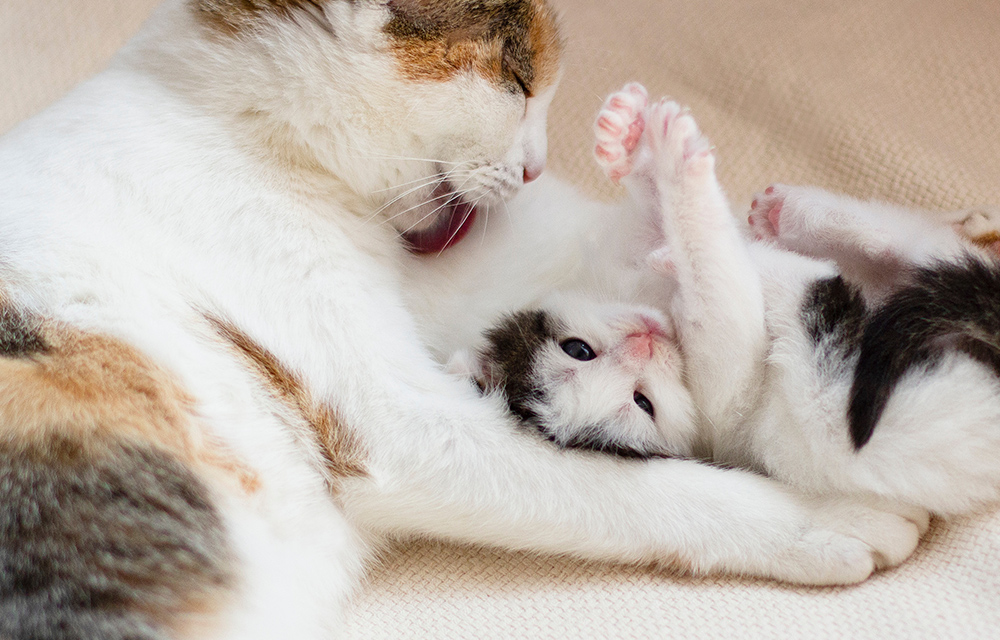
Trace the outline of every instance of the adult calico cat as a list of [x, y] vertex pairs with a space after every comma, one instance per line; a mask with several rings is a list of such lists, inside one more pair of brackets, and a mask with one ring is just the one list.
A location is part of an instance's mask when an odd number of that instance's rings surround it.
[[[443, 372], [420, 339], [436, 331], [430, 312], [454, 281], [436, 265], [461, 246], [477, 265], [476, 243], [459, 242], [473, 224], [543, 170], [545, 114], [559, 75], [560, 40], [552, 8], [543, 0], [169, 0], [106, 70], [0, 141], [0, 430], [0, 636], [16, 638], [325, 638], [336, 633], [342, 603], [374, 544], [388, 536], [419, 535], [622, 562], [662, 563], [697, 573], [728, 572], [819, 584], [856, 582], [909, 556], [926, 521], [850, 501], [811, 499], [750, 473], [669, 460], [637, 463], [563, 450], [521, 433], [503, 408]], [[530, 216], [569, 190], [548, 182], [511, 203]], [[577, 230], [543, 241], [569, 247]], [[498, 304], [519, 287], [512, 271]]]

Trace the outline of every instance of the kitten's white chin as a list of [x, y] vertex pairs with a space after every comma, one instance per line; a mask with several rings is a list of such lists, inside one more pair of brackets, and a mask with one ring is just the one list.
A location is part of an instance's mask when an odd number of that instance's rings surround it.
[[454, 192], [448, 184], [442, 181], [432, 194], [431, 203], [445, 202], [445, 205], [434, 205], [441, 210], [434, 214], [432, 222], [423, 228], [403, 231], [401, 235], [411, 252], [418, 254], [440, 253], [461, 241], [474, 224], [477, 212], [476, 207], [467, 202]]

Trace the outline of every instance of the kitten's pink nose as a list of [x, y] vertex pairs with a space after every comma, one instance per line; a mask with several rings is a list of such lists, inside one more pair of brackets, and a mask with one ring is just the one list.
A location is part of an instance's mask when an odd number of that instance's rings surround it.
[[537, 179], [542, 173], [545, 167], [545, 162], [540, 163], [527, 163], [524, 165], [523, 176], [523, 183], [527, 184]]

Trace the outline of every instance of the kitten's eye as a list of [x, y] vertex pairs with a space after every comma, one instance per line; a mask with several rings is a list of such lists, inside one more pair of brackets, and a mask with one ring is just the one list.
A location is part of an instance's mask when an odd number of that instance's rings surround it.
[[637, 391], [635, 391], [633, 397], [634, 401], [638, 407], [647, 413], [651, 418], [655, 418], [654, 409], [650, 400], [643, 394]]
[[560, 345], [564, 352], [574, 359], [582, 361], [589, 361], [596, 358], [596, 352], [585, 342], [579, 339], [574, 338], [563, 341]]

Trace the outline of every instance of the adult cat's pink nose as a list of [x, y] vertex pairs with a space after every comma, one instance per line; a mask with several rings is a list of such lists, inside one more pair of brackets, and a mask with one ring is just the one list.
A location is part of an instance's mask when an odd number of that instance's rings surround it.
[[527, 163], [524, 165], [523, 178], [523, 183], [526, 184], [535, 180], [540, 176], [544, 169], [545, 165], [544, 163]]

